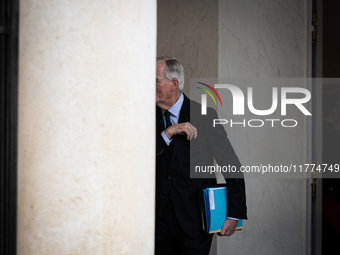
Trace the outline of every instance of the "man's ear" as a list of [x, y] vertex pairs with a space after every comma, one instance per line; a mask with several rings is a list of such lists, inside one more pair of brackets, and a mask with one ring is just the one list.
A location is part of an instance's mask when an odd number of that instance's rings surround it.
[[175, 78], [171, 80], [172, 85], [172, 89], [171, 90], [173, 91], [177, 89], [178, 88], [178, 84], [179, 84], [177, 79]]

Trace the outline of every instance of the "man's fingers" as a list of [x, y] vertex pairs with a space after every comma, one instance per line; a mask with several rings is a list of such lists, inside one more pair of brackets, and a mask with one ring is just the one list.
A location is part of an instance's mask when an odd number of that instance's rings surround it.
[[229, 236], [233, 235], [235, 232], [235, 230], [233, 229], [228, 229], [230, 230], [226, 231], [226, 235]]
[[224, 223], [222, 227], [221, 232], [220, 231], [219, 236], [230, 236], [234, 234], [235, 233], [235, 229], [237, 221], [233, 220], [231, 220], [227, 219]]
[[231, 236], [233, 234], [232, 229], [227, 229], [225, 232], [226, 237], [227, 236]]
[[189, 140], [189, 142], [192, 138], [192, 134], [190, 124], [191, 123], [187, 122], [184, 124], [184, 131], [187, 135], [187, 140]]
[[196, 127], [195, 127], [189, 123], [190, 127], [190, 140], [194, 138], [195, 140], [197, 137], [197, 131]]
[[221, 235], [226, 235], [227, 229], [227, 228], [226, 224], [224, 224], [221, 230]]
[[195, 127], [191, 125], [191, 126], [193, 130], [193, 138], [196, 139], [197, 137], [197, 131], [196, 127]]
[[189, 127], [190, 133], [190, 139], [191, 141], [194, 135], [193, 128], [192, 130], [192, 126], [191, 123]]
[[167, 131], [166, 134], [170, 140], [171, 136], [172, 138], [172, 135], [185, 135], [187, 136], [187, 140], [191, 141], [192, 139], [196, 139], [197, 137], [197, 131], [196, 127], [195, 127], [188, 122], [184, 123], [182, 123], [173, 125], [167, 128], [170, 130], [170, 127], [172, 131], [173, 130], [171, 135], [168, 136], [167, 134], [169, 133]]

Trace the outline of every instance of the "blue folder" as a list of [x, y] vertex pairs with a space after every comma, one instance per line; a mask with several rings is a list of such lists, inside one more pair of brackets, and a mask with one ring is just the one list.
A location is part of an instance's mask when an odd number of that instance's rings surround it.
[[[218, 185], [211, 187], [201, 188], [200, 194], [200, 198], [202, 217], [203, 228], [204, 232], [211, 233], [216, 233], [220, 232], [225, 221], [227, 217], [227, 188], [223, 185]], [[236, 226], [237, 231], [238, 230], [242, 229], [243, 225], [243, 221], [239, 220]]]

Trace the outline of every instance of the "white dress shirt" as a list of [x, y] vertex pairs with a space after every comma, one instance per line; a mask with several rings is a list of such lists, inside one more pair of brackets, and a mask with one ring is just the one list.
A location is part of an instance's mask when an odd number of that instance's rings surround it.
[[[179, 117], [182, 106], [183, 105], [184, 97], [183, 93], [182, 92], [179, 98], [173, 106], [168, 110], [170, 113], [170, 122], [173, 124], [171, 125], [178, 124]], [[163, 138], [167, 145], [168, 145], [171, 143], [172, 139], [170, 139], [165, 135], [164, 130], [161, 134]], [[165, 128], [166, 126], [166, 118], [164, 115], [165, 110], [162, 109], [162, 113], [164, 125]]]

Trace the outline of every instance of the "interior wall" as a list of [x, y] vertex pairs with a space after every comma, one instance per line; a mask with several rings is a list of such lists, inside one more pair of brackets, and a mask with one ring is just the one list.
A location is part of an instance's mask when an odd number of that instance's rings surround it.
[[18, 184], [18, 234], [17, 255], [58, 254], [106, 255], [113, 254], [152, 254], [154, 250], [155, 193], [155, 90], [156, 26], [156, 0], [127, 0], [67, 1], [21, 0], [20, 4], [19, 55]]
[[218, 74], [218, 0], [159, 0], [157, 3], [157, 56], [170, 56], [174, 57], [183, 65], [185, 76], [185, 83], [183, 92], [188, 96], [190, 95], [190, 78], [201, 78], [212, 77], [216, 78]]
[[[157, 55], [171, 55], [177, 58], [184, 66], [187, 84], [189, 78], [217, 78], [307, 78], [307, 34], [309, 27], [307, 20], [307, 1], [288, 0], [283, 2], [255, 0], [240, 0], [198, 1], [167, 1], [158, 1]], [[265, 179], [248, 178], [245, 174], [246, 182], [248, 213], [249, 220], [244, 221], [244, 229], [227, 238], [217, 238], [217, 254], [305, 254], [307, 250], [307, 179]], [[227, 129], [228, 135], [243, 165], [260, 165], [263, 159], [277, 164], [308, 162], [308, 118], [299, 117], [299, 127], [292, 132], [279, 132], [274, 139], [268, 139], [265, 134], [268, 130], [264, 129], [261, 136], [243, 129]], [[283, 154], [277, 154], [271, 149], [276, 146], [290, 153], [291, 158], [285, 158]], [[273, 86], [262, 86], [261, 91], [265, 98], [271, 90]], [[183, 92], [189, 94], [188, 85]], [[299, 147], [293, 146], [297, 142]], [[309, 84], [304, 84], [307, 89]]]
[[[283, 1], [241, 0], [237, 1], [229, 0], [219, 0], [219, 78], [225, 77], [232, 78], [288, 78], [302, 78], [307, 76], [307, 33], [309, 29], [307, 22], [307, 1], [297, 1], [291, 0]], [[244, 229], [228, 239], [217, 238], [219, 254], [306, 254], [307, 246], [307, 179], [269, 179], [249, 178], [245, 175], [247, 192], [248, 220], [244, 222]], [[299, 117], [299, 126], [292, 130], [280, 132], [269, 127], [263, 127], [260, 132], [251, 128], [238, 128], [228, 129], [229, 137], [243, 165], [259, 165], [264, 162], [269, 162], [273, 165], [308, 163], [308, 119], [304, 117]], [[281, 84], [254, 86], [254, 91], [257, 100], [266, 101], [273, 86], [280, 88]], [[246, 92], [246, 87], [252, 87], [252, 84], [245, 84], [241, 89]]]

